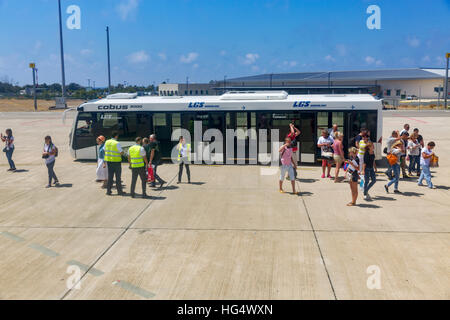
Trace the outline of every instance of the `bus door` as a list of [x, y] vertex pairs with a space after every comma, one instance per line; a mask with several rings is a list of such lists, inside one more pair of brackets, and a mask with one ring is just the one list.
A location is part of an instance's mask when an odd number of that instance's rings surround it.
[[[230, 139], [233, 141], [226, 141], [226, 151], [227, 163], [247, 164], [257, 164], [257, 147], [256, 124], [256, 112], [226, 112], [226, 128], [229, 129], [235, 130], [234, 139]], [[226, 133], [225, 138], [226, 140]]]
[[299, 118], [299, 124], [296, 123], [301, 133], [298, 139], [300, 147], [299, 150], [299, 159], [301, 163], [315, 163], [316, 145], [317, 140], [316, 131], [316, 120], [315, 113], [311, 112], [301, 112]]
[[[225, 147], [226, 149], [225, 142], [226, 135], [225, 124], [225, 113], [221, 112], [213, 112], [209, 114], [209, 120], [208, 129], [215, 129], [221, 132], [222, 137], [221, 150], [217, 149], [213, 150], [214, 149], [209, 149], [204, 153], [204, 157], [209, 156], [208, 160], [220, 164], [224, 164]], [[220, 143], [220, 141], [217, 141], [218, 137], [212, 137], [211, 143]], [[209, 148], [209, 145], [205, 145], [205, 148]], [[208, 159], [203, 159], [206, 160]]]
[[171, 136], [172, 130], [171, 132], [171, 127], [169, 124], [170, 119], [168, 113], [153, 113], [152, 122], [153, 129], [152, 131], [156, 136], [159, 142], [161, 150], [161, 154], [163, 158], [170, 158], [171, 156], [172, 145]]
[[[203, 152], [204, 148], [203, 142], [202, 142], [196, 146], [194, 141], [203, 141], [203, 136], [205, 132], [208, 128], [209, 121], [209, 117], [208, 113], [204, 112], [190, 112], [186, 113], [183, 113], [181, 118], [182, 122], [182, 128], [188, 131], [190, 135], [190, 141], [193, 157], [192, 161], [197, 161], [201, 155], [199, 153]], [[199, 132], [195, 132], [195, 122], [200, 123], [201, 130]], [[199, 137], [195, 135], [201, 135]]]
[[[344, 112], [329, 112], [326, 111], [322, 112], [317, 112], [317, 140], [322, 134], [322, 130], [329, 130], [336, 123], [338, 127], [338, 131], [345, 134], [344, 129], [345, 119]], [[316, 155], [320, 158], [320, 149], [316, 147]], [[345, 148], [345, 142], [344, 145]]]

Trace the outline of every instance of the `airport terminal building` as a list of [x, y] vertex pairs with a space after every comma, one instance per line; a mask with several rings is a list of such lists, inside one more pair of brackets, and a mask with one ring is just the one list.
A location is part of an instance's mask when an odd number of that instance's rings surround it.
[[186, 84], [161, 84], [159, 90], [160, 95], [179, 95], [183, 96], [194, 95], [220, 95], [227, 91], [283, 90], [291, 94], [353, 94], [366, 93], [375, 95], [386, 100], [394, 105], [401, 100], [429, 99], [436, 100], [444, 97], [445, 79], [445, 69], [419, 68], [411, 68], [409, 69], [388, 69], [382, 70], [348, 71], [305, 72], [295, 73], [278, 73], [249, 76], [212, 82], [207, 84], [189, 84], [187, 89]]

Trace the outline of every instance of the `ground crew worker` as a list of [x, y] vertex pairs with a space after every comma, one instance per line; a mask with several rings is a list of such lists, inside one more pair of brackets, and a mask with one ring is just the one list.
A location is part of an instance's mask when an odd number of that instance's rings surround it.
[[142, 184], [142, 189], [143, 197], [146, 198], [148, 197], [146, 193], [146, 186], [147, 178], [146, 169], [148, 162], [145, 149], [142, 146], [142, 138], [138, 137], [135, 139], [136, 144], [129, 148], [128, 156], [128, 160], [130, 164], [130, 167], [132, 171], [131, 196], [133, 198], [135, 198], [135, 189], [138, 176], [140, 177]]
[[111, 139], [106, 141], [105, 146], [105, 155], [104, 159], [106, 163], [107, 161], [108, 172], [107, 195], [112, 195], [111, 191], [113, 183], [114, 175], [116, 179], [116, 187], [119, 195], [124, 195], [121, 182], [121, 174], [122, 170], [121, 166], [123, 151], [121, 146], [118, 140], [119, 136], [118, 132], [113, 132]]
[[190, 170], [189, 166], [191, 153], [191, 145], [187, 143], [186, 143], [185, 139], [181, 136], [179, 140], [179, 144], [177, 145], [178, 155], [179, 169], [178, 180], [178, 184], [182, 183], [181, 182], [183, 171], [183, 164], [186, 168], [186, 172], [188, 177], [188, 181], [189, 185], [191, 183]]

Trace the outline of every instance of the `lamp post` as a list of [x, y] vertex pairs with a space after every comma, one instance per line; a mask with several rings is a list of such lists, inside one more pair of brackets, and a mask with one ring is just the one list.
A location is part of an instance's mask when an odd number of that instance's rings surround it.
[[111, 80], [110, 63], [110, 42], [109, 31], [109, 27], [106, 28], [107, 38], [107, 55], [108, 73], [108, 94], [111, 93]]
[[30, 63], [29, 66], [32, 70], [33, 82], [33, 86], [34, 104], [34, 110], [37, 111], [37, 92], [36, 79], [36, 68], [35, 63]]
[[448, 105], [448, 83], [449, 65], [450, 53], [446, 53], [446, 72], [445, 83], [445, 87], [444, 98], [445, 96], [444, 110], [446, 110]]
[[58, 0], [59, 20], [59, 24], [60, 42], [60, 46], [61, 62], [62, 82], [62, 95], [63, 103], [65, 104], [66, 87], [65, 86], [65, 71], [64, 56], [63, 37], [62, 25], [61, 6], [61, 0]]

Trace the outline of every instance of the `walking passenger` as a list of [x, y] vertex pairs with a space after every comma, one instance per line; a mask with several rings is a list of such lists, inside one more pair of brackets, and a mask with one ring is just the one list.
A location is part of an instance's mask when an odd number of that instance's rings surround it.
[[413, 133], [410, 138], [408, 142], [408, 148], [407, 146], [409, 161], [408, 174], [411, 176], [414, 170], [417, 174], [420, 170], [420, 152], [421, 146], [417, 139], [417, 134]]
[[429, 142], [426, 148], [422, 150], [421, 156], [421, 160], [420, 160], [422, 168], [421, 174], [418, 181], [418, 185], [422, 187], [422, 183], [423, 179], [425, 179], [429, 188], [432, 189], [436, 189], [431, 180], [431, 176], [430, 165], [431, 160], [434, 155], [433, 149], [435, 148], [435, 143], [433, 142]]
[[177, 147], [178, 155], [179, 168], [178, 179], [178, 184], [182, 183], [181, 182], [183, 171], [183, 165], [185, 166], [189, 185], [191, 182], [191, 178], [189, 165], [190, 161], [191, 153], [191, 145], [187, 143], [182, 135], [179, 140], [179, 143]]
[[349, 156], [347, 173], [352, 196], [352, 200], [351, 202], [346, 205], [348, 206], [355, 206], [358, 196], [358, 182], [359, 178], [360, 166], [359, 159], [357, 155], [358, 151], [356, 147], [352, 147], [348, 149], [349, 155]]
[[420, 135], [418, 127], [417, 129], [416, 127], [413, 131], [417, 138], [418, 143], [420, 144], [419, 155], [419, 160], [417, 166], [417, 176], [420, 176], [421, 171], [420, 164], [420, 156], [422, 152], [421, 151], [425, 148], [423, 136], [421, 135]]
[[388, 156], [392, 158], [392, 162], [391, 165], [392, 169], [393, 177], [384, 187], [387, 193], [389, 193], [389, 188], [393, 183], [394, 185], [394, 193], [402, 193], [398, 190], [398, 186], [400, 178], [400, 158], [404, 151], [404, 145], [402, 141], [395, 142], [390, 153]]
[[98, 146], [99, 144], [98, 157], [98, 161], [96, 173], [98, 182], [103, 182], [102, 188], [106, 188], [107, 187], [108, 175], [107, 163], [105, 161], [105, 140], [106, 140], [104, 136], [100, 136], [96, 139]]
[[14, 143], [14, 138], [11, 129], [6, 129], [5, 134], [7, 135], [5, 136], [4, 137], [2, 133], [1, 136], [1, 140], [6, 144], [3, 150], [4, 151], [8, 161], [10, 168], [8, 171], [16, 171], [16, 169], [14, 161], [12, 160], [12, 156], [15, 148]]
[[331, 177], [330, 173], [333, 159], [333, 151], [332, 147], [333, 143], [333, 139], [329, 137], [329, 134], [327, 130], [322, 130], [322, 135], [318, 140], [317, 147], [321, 148], [322, 168], [323, 175], [320, 177], [325, 178], [325, 168], [328, 167], [327, 173], [327, 177], [331, 179]]
[[338, 177], [339, 179], [339, 172], [343, 162], [344, 162], [343, 135], [342, 133], [338, 132], [335, 134], [336, 138], [333, 144], [333, 151], [334, 155], [333, 155], [336, 167], [335, 172], [335, 178], [334, 182], [337, 183], [339, 182]]
[[146, 167], [148, 163], [145, 150], [142, 146], [142, 138], [139, 137], [135, 139], [136, 144], [129, 148], [128, 159], [132, 173], [131, 191], [130, 192], [132, 198], [135, 198], [135, 189], [138, 176], [140, 177], [142, 185], [142, 193], [144, 198], [148, 197], [146, 193], [146, 186], [147, 180]]
[[358, 156], [360, 163], [360, 170], [361, 172], [363, 167], [364, 161], [364, 155], [366, 151], [366, 146], [368, 145], [369, 141], [369, 136], [367, 132], [368, 131], [364, 132], [361, 140], [359, 141], [358, 146]]
[[[375, 171], [376, 167], [375, 160], [374, 145], [370, 140], [366, 147], [366, 151], [364, 155], [364, 162], [363, 166], [362, 175], [364, 175], [364, 196], [365, 200], [372, 200], [368, 192], [373, 186], [376, 182], [376, 176]], [[370, 184], [369, 182], [370, 179]]]
[[403, 144], [402, 153], [400, 159], [400, 166], [402, 171], [402, 175], [404, 179], [410, 178], [409, 177], [406, 171], [406, 156], [408, 144], [409, 136], [409, 134], [407, 130], [403, 130], [401, 134], [400, 133], [401, 140]]
[[118, 140], [119, 136], [118, 132], [112, 132], [112, 138], [106, 141], [105, 146], [105, 160], [107, 163], [108, 173], [107, 192], [107, 196], [112, 194], [111, 190], [115, 176], [116, 187], [119, 195], [124, 195], [121, 179], [122, 168], [121, 166], [122, 160], [123, 150]]
[[52, 179], [54, 182], [55, 186], [59, 186], [59, 181], [54, 171], [55, 162], [56, 160], [56, 156], [58, 155], [58, 151], [54, 144], [53, 145], [52, 139], [50, 136], [46, 136], [45, 139], [44, 149], [43, 151], [42, 158], [45, 159], [45, 163], [47, 167], [48, 171], [48, 183], [46, 187], [46, 188], [50, 188], [52, 184]]
[[155, 134], [150, 135], [150, 142], [149, 146], [150, 150], [150, 154], [149, 165], [152, 165], [155, 180], [151, 183], [151, 187], [156, 187], [155, 181], [157, 181], [160, 183], [160, 187], [161, 189], [166, 182], [157, 174], [157, 169], [158, 167], [161, 163], [161, 154], [160, 147], [159, 143]]
[[292, 140], [286, 136], [284, 145], [279, 149], [280, 156], [281, 160], [281, 169], [279, 185], [279, 189], [280, 193], [284, 193], [282, 186], [283, 186], [283, 181], [287, 172], [291, 182], [292, 187], [292, 191], [294, 195], [296, 194], [294, 169], [292, 161], [292, 153], [293, 151], [291, 146]]
[[299, 159], [297, 142], [297, 138], [301, 133], [299, 129], [295, 127], [294, 123], [290, 123], [290, 132], [287, 136], [291, 139], [293, 155], [292, 154], [293, 160], [295, 178], [297, 178], [297, 167]]
[[[396, 131], [393, 131], [391, 135], [387, 140], [386, 153], [389, 154], [390, 154], [393, 145], [401, 139], [399, 135], [399, 132], [395, 130]], [[390, 181], [391, 180], [393, 179], [392, 171], [392, 167], [388, 162], [388, 168], [386, 172], [385, 173]]]

